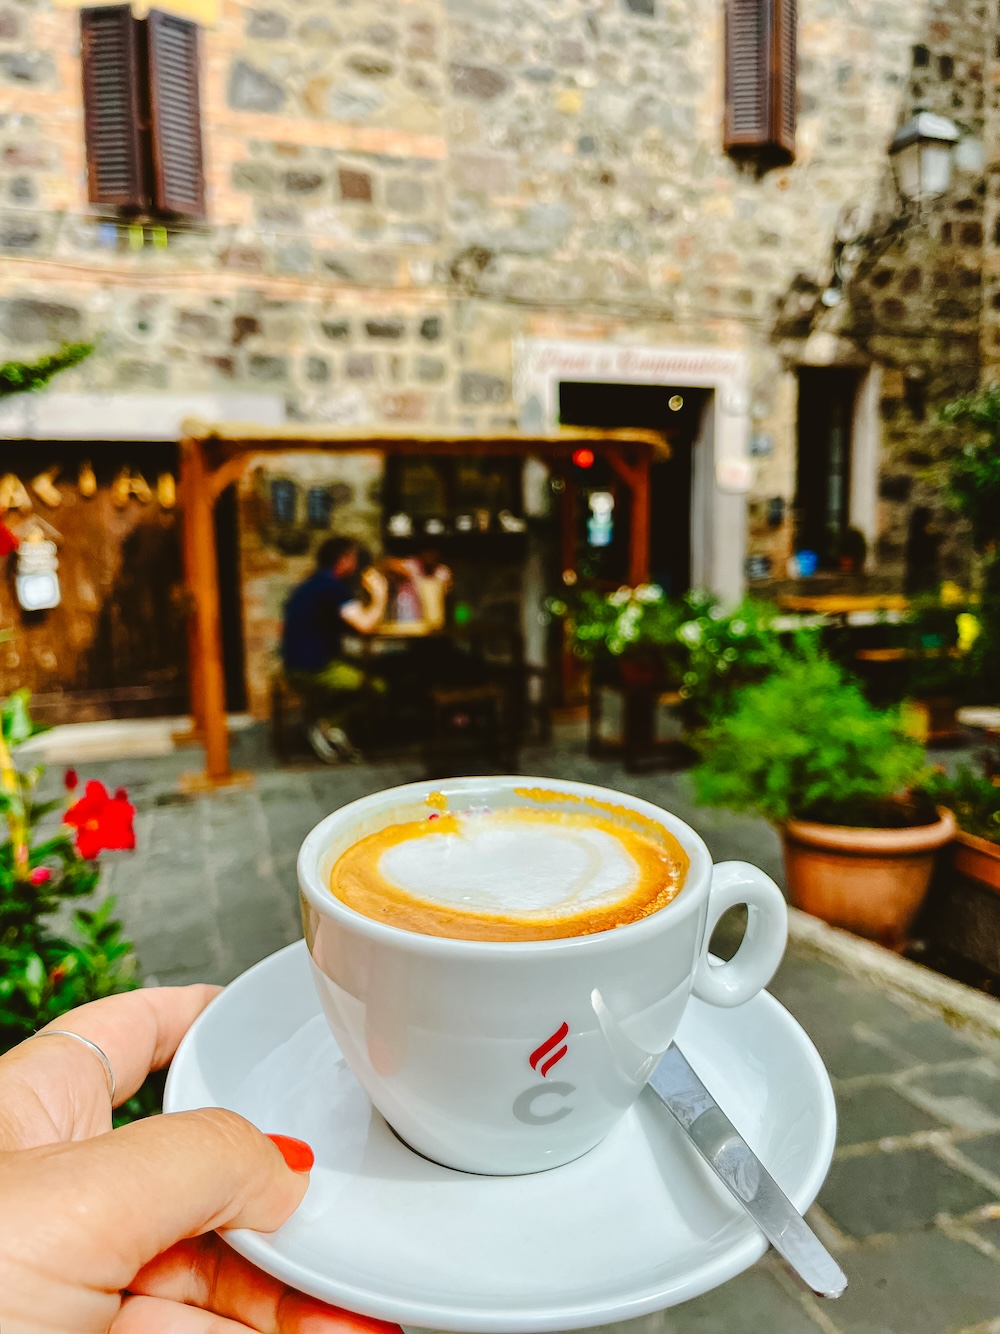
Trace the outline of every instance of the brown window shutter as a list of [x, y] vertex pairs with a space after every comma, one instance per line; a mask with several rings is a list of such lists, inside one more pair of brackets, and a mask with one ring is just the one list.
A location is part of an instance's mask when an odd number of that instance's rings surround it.
[[796, 110], [797, 36], [797, 0], [726, 0], [725, 19], [725, 112], [724, 145], [726, 152], [741, 153], [757, 151], [788, 162], [794, 157]]
[[86, 150], [89, 200], [93, 203], [129, 210], [145, 210], [150, 203], [145, 162], [143, 100], [138, 25], [127, 4], [81, 10], [81, 53]]
[[797, 106], [797, 0], [775, 0], [778, 13], [777, 32], [775, 36], [775, 57], [776, 65], [773, 82], [774, 108], [774, 138], [777, 145], [787, 153], [790, 159], [794, 158]]
[[198, 29], [195, 23], [152, 9], [148, 17], [148, 55], [152, 149], [156, 207], [163, 212], [191, 217], [203, 217], [205, 213], [205, 189], [200, 107]]

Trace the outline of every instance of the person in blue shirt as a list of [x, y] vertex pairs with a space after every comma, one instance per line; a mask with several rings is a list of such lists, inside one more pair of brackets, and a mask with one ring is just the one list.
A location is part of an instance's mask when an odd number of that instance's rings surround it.
[[384, 682], [367, 675], [360, 666], [344, 658], [342, 639], [346, 630], [365, 635], [375, 630], [384, 618], [388, 594], [387, 579], [373, 567], [363, 568], [359, 577], [360, 549], [358, 542], [346, 537], [332, 537], [323, 542], [316, 553], [316, 570], [292, 591], [285, 605], [282, 657], [287, 680], [305, 695], [310, 716], [306, 734], [315, 753], [327, 763], [358, 758], [344, 727], [363, 701], [364, 692], [385, 690]]

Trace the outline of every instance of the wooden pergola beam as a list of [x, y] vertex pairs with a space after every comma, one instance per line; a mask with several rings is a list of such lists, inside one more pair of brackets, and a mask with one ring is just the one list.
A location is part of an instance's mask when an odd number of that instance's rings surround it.
[[[280, 428], [238, 423], [216, 424], [188, 421], [180, 441], [181, 467], [180, 494], [184, 571], [194, 606], [189, 628], [190, 679], [195, 730], [203, 736], [206, 754], [205, 774], [193, 776], [186, 788], [210, 788], [244, 780], [230, 767], [213, 506], [223, 490], [240, 479], [250, 459], [263, 454], [294, 452], [475, 455], [536, 457], [566, 472], [572, 453], [583, 445], [603, 455], [633, 495], [629, 550], [629, 579], [639, 584], [649, 577], [649, 469], [653, 460], [669, 458], [669, 445], [660, 433], [642, 429], [610, 430], [572, 427], [549, 433], [494, 432], [481, 434], [371, 431], [315, 426]], [[564, 552], [566, 547], [566, 507], [564, 503]]]

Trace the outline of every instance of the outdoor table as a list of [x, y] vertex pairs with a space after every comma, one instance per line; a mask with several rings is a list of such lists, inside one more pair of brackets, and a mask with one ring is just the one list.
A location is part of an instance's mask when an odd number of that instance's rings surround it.
[[[391, 688], [379, 706], [384, 722], [385, 708], [396, 721], [395, 731], [398, 735], [404, 717], [412, 718], [415, 699], [425, 700], [432, 734], [440, 731], [444, 708], [459, 704], [467, 695], [470, 707], [482, 702], [485, 693], [495, 700], [498, 715], [502, 720], [502, 737], [508, 753], [522, 734], [525, 723], [525, 687], [528, 670], [524, 661], [523, 635], [519, 626], [485, 620], [459, 625], [430, 626], [428, 622], [384, 622], [369, 634], [344, 636], [344, 649], [352, 659], [368, 662], [376, 675], [382, 674], [381, 660]], [[453, 658], [418, 657], [410, 671], [410, 647], [424, 644], [453, 645]], [[463, 681], [463, 671], [456, 676], [454, 671], [462, 645], [471, 647], [470, 660], [479, 668]], [[500, 650], [494, 655], [488, 650], [491, 643]], [[444, 668], [436, 680], [436, 667]]]
[[868, 595], [824, 594], [807, 596], [797, 595], [782, 595], [776, 600], [781, 611], [822, 617], [824, 621], [812, 623], [863, 625], [877, 624], [879, 620], [898, 622], [910, 608], [910, 601], [904, 594], [889, 594]]

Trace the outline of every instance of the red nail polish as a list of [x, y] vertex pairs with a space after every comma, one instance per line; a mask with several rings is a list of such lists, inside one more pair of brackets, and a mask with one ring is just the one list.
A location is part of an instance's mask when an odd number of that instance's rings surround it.
[[313, 1151], [307, 1143], [298, 1139], [278, 1134], [268, 1134], [267, 1138], [273, 1142], [285, 1160], [289, 1168], [298, 1173], [307, 1173], [312, 1169], [315, 1159]]

